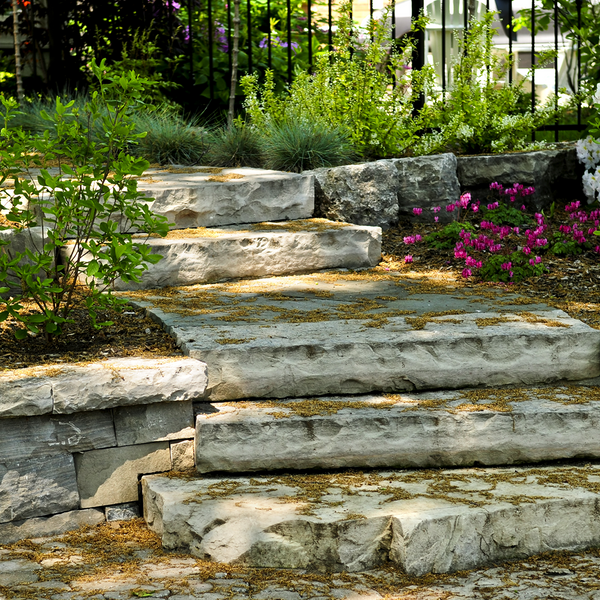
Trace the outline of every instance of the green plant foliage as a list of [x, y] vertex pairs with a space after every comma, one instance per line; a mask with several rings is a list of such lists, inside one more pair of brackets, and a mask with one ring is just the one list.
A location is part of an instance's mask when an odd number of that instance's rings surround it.
[[[523, 80], [509, 84], [506, 80], [506, 74], [511, 64], [493, 49], [492, 40], [495, 30], [492, 26], [495, 12], [488, 12], [481, 20], [471, 20], [468, 30], [459, 47], [458, 58], [452, 66], [452, 74], [447, 92], [425, 105], [423, 112], [428, 124], [434, 131], [423, 136], [415, 145], [414, 152], [418, 154], [427, 154], [445, 151], [470, 154], [503, 152], [524, 149], [530, 146], [531, 135], [534, 130], [556, 118], [557, 114], [566, 108], [556, 108], [554, 98], [550, 98], [545, 104], [537, 106], [534, 113], [524, 102]], [[539, 64], [548, 59], [550, 52], [538, 57]]]
[[448, 250], [452, 250], [460, 239], [460, 234], [462, 230], [470, 231], [474, 231], [475, 227], [471, 224], [467, 222], [452, 221], [452, 222], [446, 225], [439, 231], [432, 232], [424, 238], [425, 242], [433, 249], [446, 251]]
[[226, 127], [216, 130], [212, 134], [208, 156], [208, 162], [213, 165], [223, 167], [263, 167], [263, 158], [260, 135], [255, 129], [238, 120], [230, 128]]
[[164, 110], [159, 112], [136, 112], [133, 116], [133, 120], [137, 133], [146, 132], [145, 137], [140, 138], [137, 144], [131, 147], [133, 153], [144, 158], [152, 163], [192, 165], [201, 164], [209, 151], [211, 136], [205, 128], [199, 126], [196, 121], [187, 122], [179, 115], [169, 110]]
[[549, 237], [548, 244], [544, 249], [553, 254], [559, 256], [575, 256], [581, 254], [586, 251], [592, 249], [592, 245], [589, 241], [582, 244], [572, 239], [568, 239], [565, 235], [559, 232], [555, 232]]
[[[99, 82], [98, 89], [80, 111], [73, 101], [64, 103], [57, 97], [53, 114], [42, 111], [41, 115], [51, 126], [40, 136], [8, 125], [17, 112], [17, 102], [0, 96], [4, 112], [4, 125], [0, 132], [0, 184], [12, 180], [13, 190], [3, 187], [0, 193], [0, 206], [8, 212], [6, 218], [24, 229], [22, 235], [28, 235], [28, 228], [36, 224], [41, 227], [46, 239], [43, 246], [21, 252], [11, 252], [5, 241], [0, 243], [0, 292], [4, 297], [0, 302], [0, 322], [12, 316], [24, 325], [15, 334], [23, 339], [28, 331], [34, 334], [42, 333], [49, 339], [59, 334], [75, 306], [86, 307], [92, 323], [97, 329], [109, 323], [97, 323], [97, 308], [121, 306], [125, 300], [115, 297], [111, 290], [114, 280], [137, 281], [149, 263], [156, 263], [161, 256], [152, 254], [143, 237], [133, 237], [130, 231], [136, 229], [152, 234], [167, 235], [168, 225], [165, 218], [154, 215], [148, 208], [148, 199], [138, 192], [136, 179], [148, 166], [147, 160], [132, 157], [126, 150], [145, 134], [134, 133], [135, 125], [128, 114], [132, 105], [144, 95], [144, 87], [148, 82], [131, 72], [112, 80], [105, 78], [105, 64], [92, 61], [91, 68]], [[33, 302], [40, 311], [31, 315], [23, 310], [23, 302]], [[51, 170], [42, 167], [42, 159], [52, 161], [60, 166]], [[64, 263], [60, 260], [62, 248], [70, 248], [70, 259]], [[93, 137], [92, 129], [102, 127], [104, 135], [99, 141]]]
[[[124, 41], [121, 51], [121, 58], [110, 63], [106, 63], [104, 77], [114, 79], [133, 71], [148, 82], [141, 96], [137, 100], [138, 104], [142, 102], [149, 107], [161, 104], [163, 111], [168, 104], [175, 110], [176, 105], [168, 100], [166, 92], [180, 87], [175, 83], [165, 79], [163, 72], [166, 67], [166, 63], [172, 62], [176, 64], [184, 60], [182, 56], [173, 61], [165, 57], [159, 58], [160, 54], [151, 30], [135, 30], [130, 41]], [[91, 91], [98, 89], [98, 82], [93, 72], [87, 71], [86, 74]], [[105, 49], [101, 47], [96, 50], [96, 56], [100, 56], [106, 53]]]
[[520, 226], [533, 223], [531, 216], [512, 206], [504, 204], [500, 204], [497, 209], [486, 210], [485, 214], [485, 218], [500, 226], [505, 225], [513, 227], [520, 227]]
[[286, 119], [282, 122], [272, 124], [268, 134], [264, 137], [263, 146], [266, 167], [272, 169], [286, 171], [300, 172], [321, 167], [329, 167], [352, 162], [353, 153], [347, 132], [338, 127], [333, 127], [321, 122], [298, 116], [299, 117]]
[[543, 263], [531, 264], [528, 256], [519, 251], [516, 251], [508, 255], [493, 255], [488, 258], [480, 269], [478, 274], [483, 281], [502, 282], [506, 283], [511, 282], [516, 283], [533, 276], [540, 276], [546, 268]]
[[[309, 68], [309, 55], [306, 12], [302, 0], [268, 0], [252, 0], [247, 7], [243, 4], [243, 14], [240, 25], [240, 39], [239, 68], [241, 73], [249, 73], [250, 58], [248, 51], [249, 34], [247, 16], [249, 9], [251, 18], [251, 47], [253, 72], [262, 78], [269, 65], [269, 51], [271, 55], [271, 68], [274, 72], [277, 91], [284, 92], [288, 79], [288, 33], [291, 33], [291, 54], [292, 69], [295, 73], [305, 71]], [[192, 5], [193, 39], [193, 54], [194, 84], [202, 98], [210, 98], [211, 81], [215, 98], [224, 109], [229, 98], [230, 84], [230, 60], [228, 52], [231, 41], [228, 31], [228, 21], [233, 18], [233, 3], [213, 4], [212, 41], [208, 35], [209, 21], [206, 6], [199, 3], [190, 5], [181, 1], [181, 8], [176, 11], [177, 18], [188, 39], [188, 9]], [[312, 52], [314, 57], [320, 50], [320, 46], [326, 42], [326, 35], [319, 27], [326, 22], [313, 12], [312, 25]], [[177, 73], [184, 79], [188, 78], [189, 68], [187, 58], [177, 66]], [[208, 45], [212, 46], [213, 62], [211, 71]], [[290, 8], [290, 29], [288, 32], [287, 12]]]
[[[421, 116], [413, 116], [413, 104], [423, 92], [433, 84], [434, 74], [429, 65], [419, 72], [407, 69], [414, 47], [414, 38], [406, 35], [401, 42], [391, 43], [389, 11], [380, 20], [371, 22], [368, 34], [360, 36], [351, 19], [351, 3], [345, 2], [339, 9], [340, 17], [337, 23], [334, 52], [322, 54], [318, 59], [312, 73], [298, 73], [288, 92], [278, 97], [274, 74], [268, 75], [264, 84], [259, 85], [257, 76], [243, 78], [241, 84], [246, 96], [245, 106], [252, 124], [267, 135], [272, 122], [276, 124], [300, 114], [308, 120], [323, 123], [348, 131], [355, 153], [360, 156], [370, 158], [400, 155], [410, 148], [424, 124]], [[420, 20], [414, 28], [425, 26]]]
[[[541, 0], [536, 4], [535, 15], [535, 30], [536, 34], [551, 27], [555, 18], [555, 1], [557, 5], [557, 14], [561, 38], [567, 38], [574, 48], [579, 48], [581, 56], [581, 79], [592, 88], [600, 81], [600, 5], [596, 2], [579, 2], [575, 0]], [[578, 92], [580, 87], [577, 81], [577, 53], [571, 54], [567, 53], [566, 57], [570, 89], [574, 92]], [[531, 22], [532, 12], [530, 8], [519, 9], [519, 15], [515, 20], [515, 32], [525, 26], [530, 31], [534, 30]], [[581, 10], [580, 17], [577, 9], [578, 3]]]

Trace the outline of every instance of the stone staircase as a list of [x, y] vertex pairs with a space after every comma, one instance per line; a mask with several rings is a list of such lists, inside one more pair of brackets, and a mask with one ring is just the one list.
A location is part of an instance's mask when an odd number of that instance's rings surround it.
[[[164, 209], [176, 224], [203, 228], [216, 223], [220, 229], [174, 231], [171, 239], [153, 241], [166, 258], [135, 289], [123, 293], [174, 335], [185, 354], [208, 364], [209, 384], [204, 398], [196, 404], [196, 473], [143, 476], [144, 518], [166, 547], [224, 563], [333, 572], [395, 566], [412, 575], [449, 572], [553, 550], [574, 549], [600, 545], [600, 469], [592, 462], [600, 457], [600, 397], [593, 378], [600, 376], [600, 333], [560, 311], [507, 292], [462, 290], [441, 279], [424, 285], [377, 265], [380, 251], [380, 229], [313, 220], [310, 196], [295, 221], [277, 221], [273, 212], [256, 210], [246, 223], [216, 213], [220, 205], [211, 200], [203, 207], [199, 182], [173, 197], [189, 198], [176, 209], [195, 222]], [[211, 183], [232, 188], [249, 183], [235, 178]], [[166, 191], [159, 200], [167, 207], [170, 197]]]

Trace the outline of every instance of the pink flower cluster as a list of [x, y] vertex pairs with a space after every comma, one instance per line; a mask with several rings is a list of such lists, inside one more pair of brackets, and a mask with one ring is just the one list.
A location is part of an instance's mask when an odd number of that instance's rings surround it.
[[[544, 214], [536, 212], [533, 217], [536, 225], [523, 231], [518, 227], [494, 224], [493, 213], [479, 223], [480, 232], [476, 233], [463, 228], [460, 233], [460, 240], [455, 244], [454, 257], [465, 261], [465, 267], [462, 272], [463, 277], [467, 278], [472, 276], [476, 269], [481, 269], [490, 255], [506, 256], [506, 262], [497, 263], [501, 270], [508, 274], [508, 278], [512, 281], [516, 269], [521, 277], [523, 265], [527, 263], [533, 267], [542, 263], [542, 258], [536, 253], [549, 244], [549, 238], [553, 240], [570, 237], [576, 244], [584, 244], [589, 240], [589, 236], [600, 230], [600, 208], [587, 212], [582, 209], [580, 201], [574, 201], [567, 205], [565, 209], [572, 224], [563, 224], [554, 232], [549, 231]], [[485, 205], [488, 211], [493, 211], [504, 205], [509, 206], [520, 198], [526, 198], [534, 193], [536, 189], [516, 183], [505, 189], [502, 184], [495, 182], [488, 187], [499, 195], [499, 199]], [[457, 201], [447, 204], [445, 208], [447, 213], [453, 213], [454, 220], [461, 221], [461, 215], [470, 210], [474, 213], [480, 212], [480, 200], [473, 201], [470, 193], [463, 193]], [[404, 237], [404, 244], [410, 245], [422, 242], [422, 236], [417, 234]], [[438, 214], [442, 209], [440, 205], [431, 208], [436, 223], [439, 219]], [[414, 215], [419, 216], [423, 214], [423, 208], [412, 208]], [[413, 263], [413, 255], [405, 255], [405, 263]], [[600, 253], [600, 244], [595, 246], [595, 252]], [[520, 208], [524, 212], [527, 208], [523, 203]]]
[[419, 234], [417, 234], [413, 236], [405, 236], [403, 239], [404, 243], [408, 245], [414, 244], [422, 241], [422, 236]]

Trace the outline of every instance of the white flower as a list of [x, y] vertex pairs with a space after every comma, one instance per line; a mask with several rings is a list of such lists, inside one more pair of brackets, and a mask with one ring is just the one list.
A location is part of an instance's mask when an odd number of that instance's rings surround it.
[[600, 105], [600, 83], [598, 83], [596, 89], [596, 91], [593, 97], [593, 102]]
[[594, 172], [586, 171], [584, 174], [582, 179], [584, 192], [588, 199], [588, 203], [591, 203], [595, 201], [597, 197], [600, 197], [600, 166]]
[[579, 162], [583, 163], [586, 169], [593, 169], [596, 165], [600, 164], [600, 142], [595, 140], [590, 135], [588, 137], [582, 140], [578, 140], [576, 143], [576, 149]]

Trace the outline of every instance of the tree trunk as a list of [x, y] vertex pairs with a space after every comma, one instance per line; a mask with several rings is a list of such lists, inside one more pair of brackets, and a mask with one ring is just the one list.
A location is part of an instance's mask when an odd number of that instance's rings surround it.
[[237, 83], [238, 71], [239, 42], [240, 32], [240, 0], [234, 0], [234, 17], [233, 21], [234, 25], [234, 30], [232, 56], [232, 63], [231, 82], [227, 123], [227, 124], [230, 129], [233, 125], [235, 107], [235, 100]]
[[22, 104], [24, 99], [24, 93], [22, 80], [20, 47], [18, 37], [18, 9], [17, 0], [12, 0], [13, 24], [14, 51], [15, 59], [15, 69], [17, 89], [17, 97], [19, 104]]

